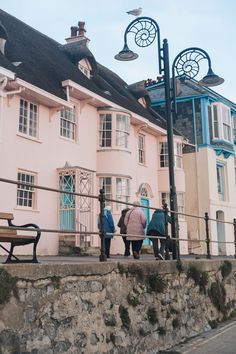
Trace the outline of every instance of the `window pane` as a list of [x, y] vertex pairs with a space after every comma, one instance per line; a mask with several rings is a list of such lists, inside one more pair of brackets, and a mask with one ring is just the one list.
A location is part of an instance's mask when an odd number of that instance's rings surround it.
[[145, 137], [143, 135], [139, 135], [138, 138], [138, 153], [139, 163], [144, 164], [145, 162]]
[[99, 146], [102, 147], [111, 147], [112, 143], [112, 138], [111, 140], [112, 134], [112, 118], [111, 114], [101, 114], [99, 117], [100, 121], [99, 122]]
[[60, 135], [71, 140], [75, 140], [76, 132], [76, 123], [75, 108], [71, 109], [64, 109], [60, 111]]
[[[130, 180], [127, 178], [116, 178], [116, 200], [117, 200], [128, 203], [130, 199]], [[122, 204], [116, 203], [116, 208], [117, 210], [121, 210], [125, 208], [125, 204]]]
[[129, 133], [130, 127], [130, 119], [129, 117], [125, 115], [117, 114], [116, 117], [116, 146], [120, 146], [126, 148], [128, 148]]
[[220, 200], [225, 200], [225, 194], [224, 177], [224, 166], [218, 165], [217, 166], [217, 187], [218, 195]]
[[[17, 205], [22, 206], [28, 207], [32, 208], [35, 207], [35, 189], [30, 186], [20, 185], [21, 184], [17, 185]], [[27, 173], [22, 172], [18, 172], [17, 179], [19, 182], [33, 184], [35, 183], [35, 176]]]

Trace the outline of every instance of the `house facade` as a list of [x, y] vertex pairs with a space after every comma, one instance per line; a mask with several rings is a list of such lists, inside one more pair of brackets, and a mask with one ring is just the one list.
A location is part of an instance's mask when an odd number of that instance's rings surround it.
[[[70, 36], [63, 45], [56, 42], [3, 11], [0, 12], [0, 161], [2, 178], [70, 192], [75, 192], [84, 195], [76, 196], [19, 185], [0, 182], [0, 210], [4, 212], [13, 212], [15, 224], [21, 225], [27, 222], [34, 222], [44, 229], [53, 230], [61, 230], [62, 232], [43, 232], [38, 247], [38, 255], [55, 255], [59, 253], [62, 246], [71, 245], [79, 249], [91, 248], [100, 249], [100, 236], [86, 232], [97, 232], [97, 219], [99, 211], [99, 203], [97, 199], [88, 197], [98, 195], [100, 188], [104, 187], [107, 198], [130, 203], [138, 199], [143, 206], [160, 207], [163, 198], [168, 198], [169, 185], [166, 147], [167, 141], [165, 120], [150, 108], [150, 99], [143, 83], [128, 85], [114, 73], [97, 62], [88, 47], [89, 43], [83, 21], [71, 28]], [[175, 146], [178, 147], [176, 175], [178, 192], [185, 195], [185, 178], [182, 161], [182, 149], [183, 137], [175, 134]], [[181, 243], [181, 253], [188, 253], [186, 221], [182, 219], [180, 223], [181, 237], [187, 241]], [[124, 247], [121, 237], [115, 236], [112, 242], [111, 253], [123, 254]], [[110, 201], [116, 224], [125, 205]], [[63, 234], [63, 230], [78, 231], [82, 234]], [[18, 253], [27, 253], [28, 246], [24, 246]], [[144, 208], [149, 221], [152, 211]]]
[[[211, 219], [209, 223], [212, 254], [217, 255], [234, 254], [234, 245], [228, 242], [234, 242], [233, 220], [236, 216], [236, 160], [235, 155], [236, 133], [236, 104], [212, 90], [199, 85], [195, 80], [177, 80], [177, 114], [174, 118], [174, 127], [186, 137], [183, 160], [186, 179], [186, 202], [185, 209], [187, 214], [204, 217], [206, 211]], [[204, 240], [206, 236], [204, 219], [187, 217], [188, 229], [189, 251], [196, 253], [206, 253], [206, 245], [199, 240]], [[152, 83], [147, 86], [151, 99], [153, 108], [160, 114], [164, 114], [163, 105], [163, 83]]]

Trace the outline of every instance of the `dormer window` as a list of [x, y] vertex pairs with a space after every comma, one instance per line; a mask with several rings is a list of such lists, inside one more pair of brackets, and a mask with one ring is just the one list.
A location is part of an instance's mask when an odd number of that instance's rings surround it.
[[147, 106], [146, 101], [144, 97], [142, 97], [138, 99], [138, 101], [143, 107], [147, 108]]
[[90, 78], [91, 68], [90, 64], [89, 64], [88, 60], [84, 59], [82, 60], [78, 63], [78, 67], [81, 72], [86, 76], [89, 78]]

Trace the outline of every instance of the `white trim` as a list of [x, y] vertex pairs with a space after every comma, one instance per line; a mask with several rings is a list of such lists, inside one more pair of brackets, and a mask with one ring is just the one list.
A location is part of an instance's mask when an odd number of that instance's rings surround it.
[[5, 67], [0, 66], [0, 76], [2, 76], [6, 77], [11, 80], [15, 80], [15, 75], [17, 75], [13, 72], [9, 70], [4, 68]]
[[49, 92], [39, 88], [21, 79], [18, 78], [14, 81], [17, 83], [21, 86], [22, 86], [30, 90], [35, 92], [44, 97], [57, 103], [62, 106], [69, 108], [73, 108], [73, 104], [69, 103], [69, 102], [58, 97], [50, 93]]

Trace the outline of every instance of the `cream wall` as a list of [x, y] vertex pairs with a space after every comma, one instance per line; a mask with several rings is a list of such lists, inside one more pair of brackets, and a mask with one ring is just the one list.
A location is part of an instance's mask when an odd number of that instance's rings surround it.
[[[190, 214], [202, 216], [204, 218], [205, 212], [208, 212], [210, 218], [215, 220], [209, 222], [210, 232], [210, 237], [212, 241], [217, 241], [218, 237], [217, 234], [216, 211], [222, 211], [224, 215], [224, 221], [231, 223], [236, 216], [236, 188], [235, 183], [234, 160], [233, 155], [226, 159], [223, 155], [217, 156], [214, 150], [210, 148], [200, 148], [196, 154], [184, 154], [184, 168], [186, 172], [186, 199], [189, 201], [186, 204], [186, 211]], [[188, 218], [188, 238], [194, 238], [198, 233], [199, 239], [204, 240], [206, 236], [205, 227], [205, 223], [203, 219]], [[225, 175], [226, 197], [224, 201], [219, 200], [217, 189], [216, 165], [217, 161], [224, 163], [225, 169]], [[233, 224], [223, 224], [226, 242], [233, 241]], [[195, 242], [191, 244], [196, 246], [195, 252], [206, 253], [206, 247], [205, 242]], [[226, 254], [230, 255], [234, 253], [234, 248], [233, 244], [225, 244], [226, 250]], [[214, 242], [211, 245], [211, 253], [217, 255], [218, 253], [218, 244]]]

